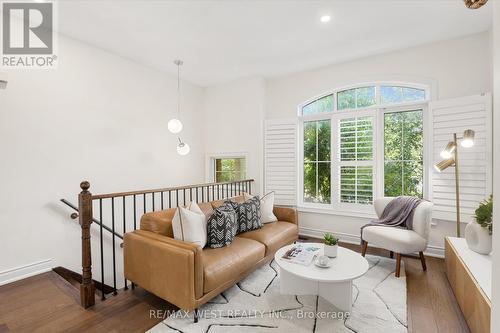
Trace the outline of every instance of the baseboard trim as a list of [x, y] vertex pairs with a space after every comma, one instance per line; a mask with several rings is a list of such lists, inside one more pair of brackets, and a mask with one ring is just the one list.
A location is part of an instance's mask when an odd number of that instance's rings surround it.
[[[359, 235], [356, 235], [347, 233], [337, 232], [326, 230], [316, 229], [303, 227], [299, 227], [299, 234], [304, 236], [318, 238], [322, 239], [325, 232], [331, 232], [338, 236], [342, 242], [353, 244], [360, 244], [361, 240]], [[440, 258], [444, 258], [444, 247], [440, 247], [431, 245], [429, 245], [424, 253], [427, 256]]]
[[39, 274], [52, 270], [52, 266], [53, 259], [48, 259], [36, 262], [26, 265], [6, 270], [0, 272], [0, 286], [4, 285], [20, 280]]

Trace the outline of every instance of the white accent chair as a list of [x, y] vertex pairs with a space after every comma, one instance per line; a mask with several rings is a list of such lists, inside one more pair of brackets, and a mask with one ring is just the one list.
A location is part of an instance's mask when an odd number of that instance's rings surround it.
[[[410, 254], [418, 252], [422, 265], [423, 270], [426, 271], [426, 267], [425, 258], [423, 254], [427, 247], [431, 221], [432, 217], [432, 210], [433, 204], [425, 200], [415, 208], [413, 219], [413, 230], [408, 230], [400, 228], [381, 226], [368, 226], [363, 229], [362, 242], [362, 255], [365, 256], [368, 244], [369, 243], [377, 247], [389, 250], [392, 259], [395, 252], [396, 254], [396, 269], [395, 276], [400, 277], [400, 270], [401, 256], [404, 254]], [[393, 198], [391, 197], [384, 197], [374, 200], [374, 206], [376, 213], [379, 218], [387, 205]]]

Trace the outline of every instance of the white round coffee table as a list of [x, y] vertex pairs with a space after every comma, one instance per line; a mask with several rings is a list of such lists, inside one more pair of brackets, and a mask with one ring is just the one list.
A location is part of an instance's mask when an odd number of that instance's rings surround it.
[[299, 243], [286, 246], [278, 250], [275, 255], [275, 260], [280, 268], [280, 290], [281, 294], [294, 295], [319, 295], [336, 307], [339, 311], [350, 312], [352, 307], [352, 281], [364, 275], [368, 270], [369, 266], [367, 260], [358, 253], [340, 246], [338, 248], [338, 253], [336, 258], [330, 258], [331, 267], [327, 268], [321, 268], [316, 266], [313, 261], [309, 266], [289, 262], [282, 257], [287, 250], [296, 245], [321, 247], [317, 255], [323, 255], [323, 244], [317, 243]]

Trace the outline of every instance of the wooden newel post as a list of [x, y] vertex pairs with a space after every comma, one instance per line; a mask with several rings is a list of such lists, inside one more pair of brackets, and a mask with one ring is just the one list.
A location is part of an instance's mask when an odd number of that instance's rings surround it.
[[83, 181], [80, 185], [82, 190], [79, 196], [79, 222], [81, 226], [82, 234], [81, 238], [82, 242], [82, 282], [80, 286], [81, 307], [87, 308], [95, 304], [95, 287], [92, 279], [91, 260], [91, 242], [90, 229], [93, 217], [92, 210], [92, 194], [87, 190], [91, 187], [88, 181]]

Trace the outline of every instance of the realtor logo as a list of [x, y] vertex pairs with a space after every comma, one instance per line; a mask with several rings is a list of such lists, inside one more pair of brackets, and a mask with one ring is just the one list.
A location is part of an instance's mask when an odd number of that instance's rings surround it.
[[2, 66], [7, 67], [24, 67], [47, 68], [54, 67], [57, 58], [54, 54], [54, 4], [51, 2], [42, 3], [24, 2], [4, 2], [2, 5]]

